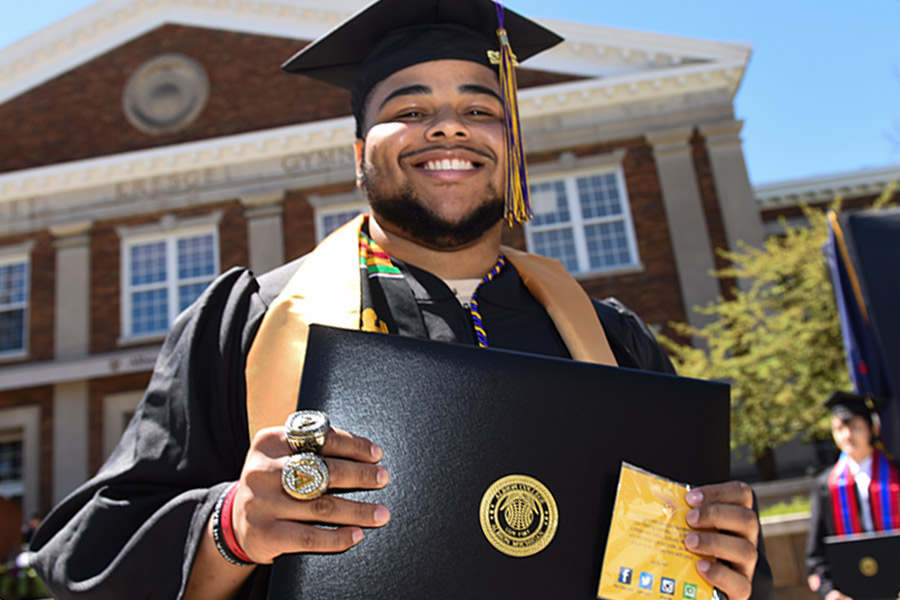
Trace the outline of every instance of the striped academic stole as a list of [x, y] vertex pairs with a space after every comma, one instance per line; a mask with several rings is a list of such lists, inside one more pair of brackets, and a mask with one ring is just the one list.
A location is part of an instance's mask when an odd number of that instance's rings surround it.
[[[875, 531], [885, 531], [900, 528], [900, 474], [897, 469], [885, 455], [876, 448], [873, 452], [872, 461], [872, 476], [869, 488], [869, 499]], [[849, 457], [843, 452], [828, 476], [828, 485], [830, 494], [832, 515], [836, 535], [845, 535], [864, 532], [855, 481], [849, 466]]]

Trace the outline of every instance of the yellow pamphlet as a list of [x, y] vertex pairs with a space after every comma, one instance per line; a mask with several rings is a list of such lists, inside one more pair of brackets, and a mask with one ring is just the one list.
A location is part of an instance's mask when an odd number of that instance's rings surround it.
[[686, 550], [682, 541], [690, 529], [686, 523], [686, 515], [690, 508], [683, 499], [690, 486], [668, 480], [623, 462], [621, 469], [616, 499], [603, 562], [597, 597], [611, 600], [713, 600], [714, 588], [699, 576], [695, 566], [701, 557]]

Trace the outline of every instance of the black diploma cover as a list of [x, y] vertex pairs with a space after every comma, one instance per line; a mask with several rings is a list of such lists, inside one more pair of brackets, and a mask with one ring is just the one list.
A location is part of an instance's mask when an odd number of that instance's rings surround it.
[[[297, 408], [326, 410], [333, 426], [364, 436], [383, 446], [392, 481], [384, 490], [347, 493], [348, 497], [386, 504], [393, 516], [384, 528], [367, 530], [362, 543], [342, 554], [279, 556], [271, 571], [268, 598], [275, 600], [322, 598], [594, 598], [616, 491], [619, 468], [623, 460], [673, 479], [697, 485], [729, 479], [729, 388], [725, 384], [506, 351], [312, 326]], [[511, 556], [497, 550], [487, 539], [481, 525], [480, 509], [484, 493], [498, 480], [514, 473], [535, 478], [550, 492], [558, 509], [558, 527], [549, 545], [531, 556]]]

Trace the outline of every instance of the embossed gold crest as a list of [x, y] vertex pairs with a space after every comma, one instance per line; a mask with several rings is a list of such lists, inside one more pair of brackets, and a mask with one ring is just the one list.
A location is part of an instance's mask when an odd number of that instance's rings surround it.
[[872, 556], [866, 556], [859, 560], [858, 568], [861, 574], [868, 577], [875, 576], [878, 572], [878, 563]]
[[539, 481], [529, 476], [516, 474], [506, 476], [498, 480], [489, 487], [483, 496], [480, 508], [480, 521], [483, 532], [488, 541], [499, 551], [510, 556], [521, 557], [531, 556], [541, 551], [552, 541], [558, 526], [558, 512], [556, 502], [549, 490]]

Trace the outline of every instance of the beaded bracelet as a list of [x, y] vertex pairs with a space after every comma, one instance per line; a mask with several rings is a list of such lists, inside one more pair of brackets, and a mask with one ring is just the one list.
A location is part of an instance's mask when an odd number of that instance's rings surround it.
[[226, 560], [232, 564], [240, 566], [256, 566], [238, 545], [231, 526], [231, 514], [234, 497], [236, 493], [238, 482], [234, 482], [218, 499], [214, 508], [212, 520], [214, 541], [219, 552]]

